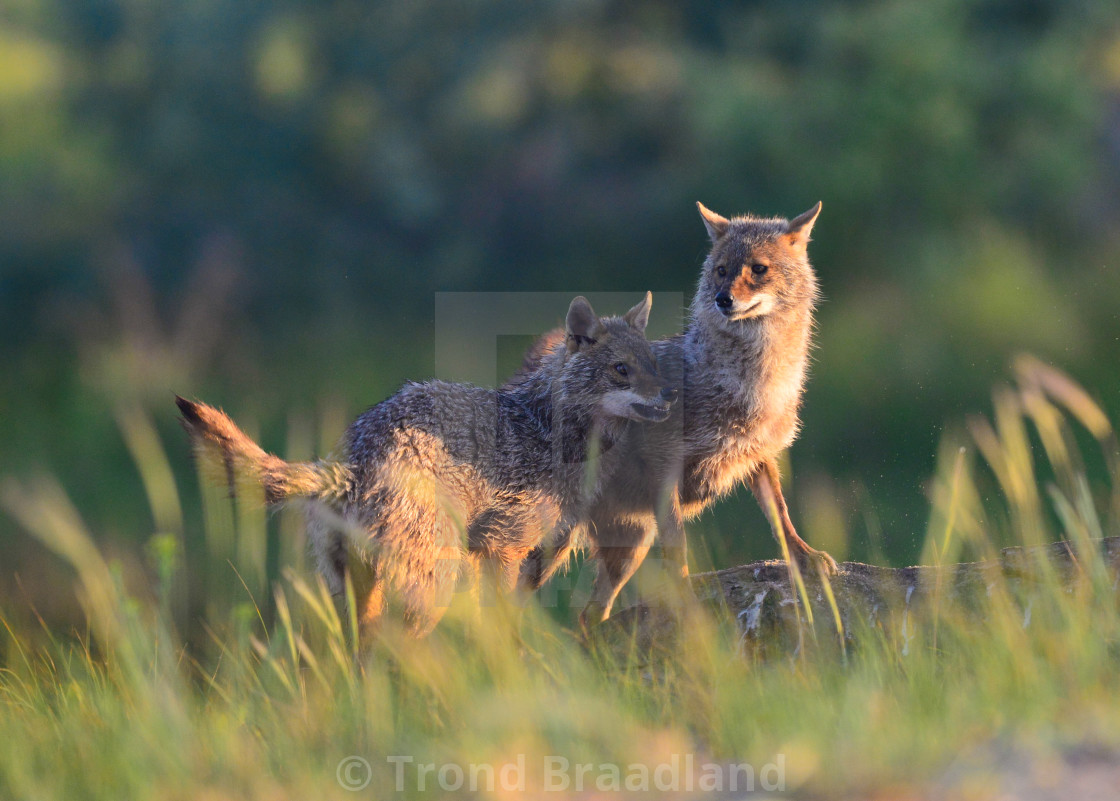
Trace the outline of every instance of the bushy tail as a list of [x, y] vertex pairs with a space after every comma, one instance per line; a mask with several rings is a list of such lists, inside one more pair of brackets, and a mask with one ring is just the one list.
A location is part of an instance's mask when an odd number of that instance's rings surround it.
[[352, 481], [352, 473], [348, 466], [339, 462], [290, 463], [264, 451], [223, 412], [210, 406], [176, 396], [176, 402], [182, 415], [181, 421], [202, 458], [218, 457], [225, 469], [225, 478], [232, 492], [236, 491], [237, 478], [255, 480], [263, 488], [266, 503], [278, 503], [293, 497], [315, 497], [327, 500], [341, 500], [348, 494]]

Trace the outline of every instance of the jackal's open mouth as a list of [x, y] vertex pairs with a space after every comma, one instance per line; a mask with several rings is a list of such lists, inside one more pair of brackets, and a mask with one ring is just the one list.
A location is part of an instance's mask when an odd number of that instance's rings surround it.
[[666, 403], [657, 403], [649, 405], [635, 402], [631, 404], [631, 409], [635, 412], [637, 416], [650, 421], [659, 422], [668, 418], [670, 414], [670, 404]]

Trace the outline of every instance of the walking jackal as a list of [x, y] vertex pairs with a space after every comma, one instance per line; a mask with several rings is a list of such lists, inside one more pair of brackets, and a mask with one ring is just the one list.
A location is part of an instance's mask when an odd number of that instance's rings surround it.
[[650, 294], [623, 317], [599, 318], [582, 296], [573, 300], [566, 316], [565, 344], [545, 356], [512, 387], [504, 391], [438, 381], [407, 384], [393, 396], [366, 411], [346, 430], [337, 459], [292, 464], [265, 452], [218, 409], [177, 397], [184, 425], [203, 458], [218, 457], [231, 478], [238, 474], [261, 484], [266, 502], [276, 504], [296, 497], [309, 498], [309, 538], [320, 569], [333, 593], [342, 595], [348, 571], [353, 579], [363, 632], [375, 627], [390, 602], [398, 606], [411, 633], [424, 636], [441, 618], [464, 568], [476, 578], [483, 569], [505, 590], [514, 587], [522, 560], [550, 531], [577, 527], [611, 472], [625, 468], [623, 448], [614, 447], [634, 420], [653, 423], [667, 418], [677, 393], [662, 376], [644, 334], [652, 300]]
[[[668, 423], [636, 426], [623, 445], [630, 450], [618, 458], [632, 467], [610, 474], [592, 505], [587, 535], [600, 563], [591, 598], [580, 619], [586, 624], [606, 619], [619, 591], [645, 558], [659, 528], [665, 553], [682, 579], [688, 575], [683, 522], [746, 481], [792, 557], [835, 573], [836, 565], [830, 555], [812, 548], [797, 535], [782, 494], [776, 459], [797, 437], [798, 414], [809, 358], [813, 311], [820, 291], [806, 252], [811, 232], [820, 210], [821, 203], [792, 220], [746, 216], [727, 219], [697, 204], [712, 243], [690, 311], [690, 321], [682, 334], [652, 344], [662, 371], [679, 375], [683, 394]], [[552, 576], [578, 542], [575, 533], [559, 532], [550, 551], [535, 551], [526, 564], [524, 583], [535, 588]], [[558, 348], [559, 332], [550, 332], [527, 353], [522, 371], [531, 372], [542, 357]]]

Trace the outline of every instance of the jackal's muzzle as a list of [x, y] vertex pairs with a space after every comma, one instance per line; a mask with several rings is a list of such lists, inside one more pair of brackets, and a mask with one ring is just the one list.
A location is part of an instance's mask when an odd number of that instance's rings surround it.
[[677, 399], [678, 391], [673, 388], [665, 387], [660, 392], [660, 397], [656, 400], [649, 403], [635, 402], [631, 404], [631, 408], [637, 417], [654, 422], [661, 422], [669, 417], [672, 403]]

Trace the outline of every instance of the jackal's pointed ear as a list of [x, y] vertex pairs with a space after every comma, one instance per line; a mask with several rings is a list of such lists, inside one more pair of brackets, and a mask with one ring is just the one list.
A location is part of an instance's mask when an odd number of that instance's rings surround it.
[[710, 238], [714, 243], [724, 236], [729, 228], [730, 224], [729, 220], [714, 212], [705, 207], [702, 203], [697, 202], [697, 206], [702, 218]]
[[639, 332], [644, 334], [648, 322], [652, 301], [652, 294], [648, 290], [644, 299], [632, 308], [623, 316], [626, 323]]
[[575, 352], [588, 345], [594, 344], [602, 334], [602, 326], [598, 317], [585, 297], [579, 296], [572, 301], [566, 317], [567, 348], [568, 352]]
[[819, 201], [811, 208], [789, 222], [789, 231], [787, 235], [791, 245], [804, 249], [809, 241], [811, 231], [822, 208], [822, 203]]

